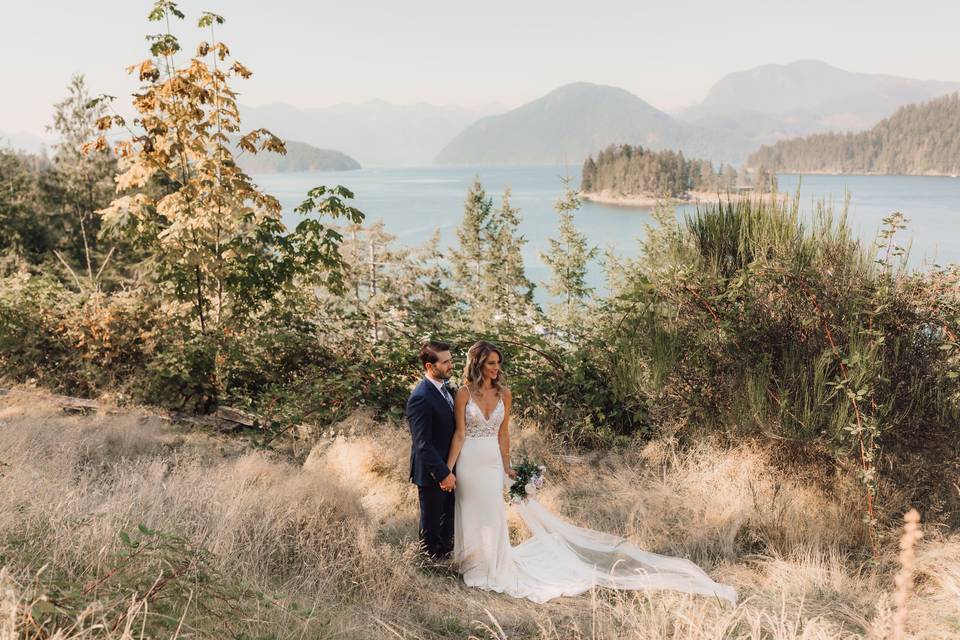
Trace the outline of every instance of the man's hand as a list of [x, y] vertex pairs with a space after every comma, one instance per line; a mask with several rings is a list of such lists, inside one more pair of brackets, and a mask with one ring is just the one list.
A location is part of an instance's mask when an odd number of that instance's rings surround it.
[[455, 490], [456, 480], [455, 476], [451, 471], [440, 483], [440, 488], [445, 491], [451, 491]]

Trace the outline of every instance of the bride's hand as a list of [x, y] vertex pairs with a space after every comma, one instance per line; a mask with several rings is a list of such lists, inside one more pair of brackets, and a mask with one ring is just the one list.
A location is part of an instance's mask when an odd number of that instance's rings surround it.
[[511, 467], [506, 467], [504, 471], [505, 471], [505, 474], [513, 480], [515, 480], [517, 476], [517, 472]]

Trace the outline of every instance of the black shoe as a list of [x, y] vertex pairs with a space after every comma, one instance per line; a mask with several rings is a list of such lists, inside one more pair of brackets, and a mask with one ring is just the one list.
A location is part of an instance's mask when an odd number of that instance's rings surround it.
[[441, 576], [456, 576], [458, 573], [452, 561], [451, 554], [448, 553], [443, 555], [435, 554], [431, 554], [427, 552], [421, 555], [421, 568], [426, 572], [432, 575]]

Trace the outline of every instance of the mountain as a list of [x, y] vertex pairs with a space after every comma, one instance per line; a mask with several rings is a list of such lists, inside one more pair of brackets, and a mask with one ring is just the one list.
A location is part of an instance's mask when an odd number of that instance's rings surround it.
[[764, 146], [748, 158], [747, 165], [755, 167], [763, 166], [769, 170], [787, 172], [873, 173], [887, 174], [954, 175], [960, 174], [960, 94], [953, 94], [921, 104], [902, 107], [891, 116], [867, 131], [856, 133], [836, 133], [818, 134], [803, 138], [780, 141], [771, 146]]
[[680, 149], [687, 153], [710, 156], [718, 144], [717, 136], [699, 127], [680, 122], [627, 91], [616, 87], [580, 82], [563, 86], [540, 98], [503, 114], [482, 118], [451, 140], [435, 158], [434, 163], [440, 165], [499, 165], [570, 164], [578, 167], [588, 155], [613, 144], [632, 144], [654, 149]]
[[35, 135], [23, 132], [17, 133], [11, 133], [0, 131], [0, 148], [8, 148], [17, 151], [21, 151], [32, 154], [42, 155], [52, 147], [51, 143]]
[[728, 74], [711, 88], [702, 102], [677, 114], [678, 119], [716, 132], [739, 142], [731, 151], [733, 155], [741, 154], [745, 145], [753, 148], [785, 138], [829, 131], [859, 131], [870, 127], [902, 106], [942, 96], [960, 89], [960, 83], [917, 80], [893, 76], [852, 72], [837, 68], [821, 61], [807, 60], [784, 65], [764, 65], [745, 71]]
[[479, 118], [503, 107], [496, 105], [488, 105], [475, 110], [456, 106], [442, 106], [426, 104], [397, 105], [378, 100], [357, 104], [341, 104], [322, 108], [302, 109], [283, 103], [240, 107], [245, 127], [265, 127], [280, 137], [300, 140], [312, 145], [341, 150], [365, 166], [427, 166], [443, 145], [465, 127]]
[[279, 173], [305, 171], [353, 170], [362, 168], [353, 158], [341, 152], [334, 150], [317, 148], [305, 143], [285, 140], [287, 153], [283, 156], [275, 153], [263, 152], [255, 155], [237, 152], [239, 166], [249, 173]]

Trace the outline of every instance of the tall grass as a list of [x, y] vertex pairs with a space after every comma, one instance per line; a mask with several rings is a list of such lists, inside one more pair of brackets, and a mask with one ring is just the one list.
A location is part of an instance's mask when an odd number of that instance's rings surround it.
[[[516, 449], [547, 461], [551, 482], [542, 494], [543, 502], [576, 523], [623, 534], [649, 550], [692, 558], [717, 579], [736, 585], [742, 598], [738, 607], [670, 592], [597, 592], [538, 605], [463, 587], [454, 574], [423, 565], [415, 547], [416, 496], [406, 479], [408, 434], [359, 414], [314, 445], [303, 463], [168, 425], [145, 413], [98, 416], [64, 416], [41, 396], [20, 391], [0, 400], [2, 478], [0, 482], [0, 633], [10, 637], [184, 637], [491, 638], [825, 638], [888, 637], [891, 629], [896, 548], [890, 544], [878, 565], [861, 564], [857, 550], [863, 527], [856, 514], [857, 484], [854, 478], [801, 477], [783, 470], [769, 451], [747, 440], [733, 447], [705, 441], [690, 450], [665, 439], [576, 461], [532, 428], [518, 430]], [[906, 605], [905, 634], [916, 637], [947, 637], [958, 629], [953, 613], [960, 604], [960, 540], [933, 535], [916, 548], [916, 586]], [[513, 521], [515, 538], [526, 535]]]

